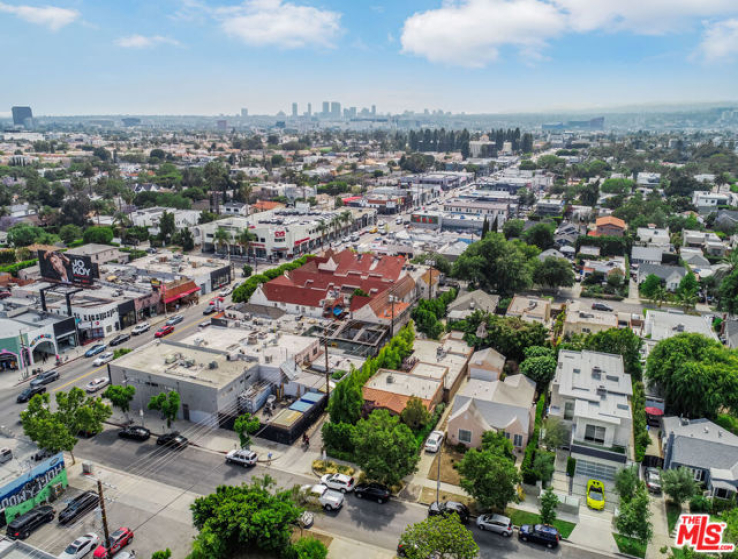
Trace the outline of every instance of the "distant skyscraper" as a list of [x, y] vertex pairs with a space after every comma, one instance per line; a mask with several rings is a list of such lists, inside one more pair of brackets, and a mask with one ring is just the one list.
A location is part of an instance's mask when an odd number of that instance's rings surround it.
[[292, 103], [292, 115], [293, 117], [297, 117], [298, 115], [298, 104], [296, 103]]
[[128, 118], [121, 118], [122, 122], [125, 127], [129, 127], [136, 126], [141, 124], [141, 119], [139, 118], [130, 117]]
[[371, 108], [371, 112], [372, 116], [376, 116], [376, 105], [372, 105]]
[[330, 111], [330, 103], [326, 101], [325, 100], [322, 104], [322, 113], [324, 116], [328, 116]]
[[248, 109], [246, 108], [242, 108], [241, 111], [241, 117], [244, 118], [248, 117]]
[[26, 126], [31, 124], [26, 121], [32, 120], [33, 116], [32, 112], [31, 107], [25, 106], [17, 106], [12, 108], [12, 112], [13, 122], [15, 126]]
[[217, 123], [217, 127], [219, 131], [223, 131], [223, 132], [227, 130], [228, 124], [227, 120], [218, 120]]
[[341, 106], [340, 102], [334, 102], [331, 102], [330, 107], [331, 116], [334, 118], [340, 118], [341, 114]]
[[311, 103], [308, 103], [307, 106], [307, 116], [312, 116], [312, 107]]

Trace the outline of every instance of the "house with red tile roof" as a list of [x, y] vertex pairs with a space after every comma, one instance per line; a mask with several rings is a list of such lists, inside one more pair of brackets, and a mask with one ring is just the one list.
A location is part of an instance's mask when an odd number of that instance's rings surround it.
[[595, 230], [591, 236], [614, 236], [621, 237], [624, 235], [626, 228], [626, 224], [624, 220], [611, 216], [605, 216], [597, 219], [595, 225]]

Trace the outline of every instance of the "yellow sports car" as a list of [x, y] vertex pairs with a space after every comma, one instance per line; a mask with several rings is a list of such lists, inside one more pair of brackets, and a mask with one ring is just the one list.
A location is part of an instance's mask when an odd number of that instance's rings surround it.
[[597, 510], [603, 510], [605, 505], [605, 501], [604, 484], [598, 480], [590, 479], [587, 484], [587, 506], [592, 509]]

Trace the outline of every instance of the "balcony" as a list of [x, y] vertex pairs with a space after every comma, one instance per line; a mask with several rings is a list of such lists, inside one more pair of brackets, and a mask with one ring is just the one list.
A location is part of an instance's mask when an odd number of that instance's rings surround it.
[[609, 447], [586, 441], [572, 440], [570, 448], [572, 453], [606, 460], [623, 464], [627, 463], [627, 448], [622, 446], [615, 446]]

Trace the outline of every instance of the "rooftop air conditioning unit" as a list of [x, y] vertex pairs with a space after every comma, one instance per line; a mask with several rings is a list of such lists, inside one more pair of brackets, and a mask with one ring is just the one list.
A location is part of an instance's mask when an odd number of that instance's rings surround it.
[[218, 364], [216, 361], [212, 361], [208, 364], [208, 368], [212, 370], [218, 368]]

